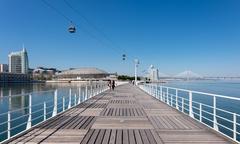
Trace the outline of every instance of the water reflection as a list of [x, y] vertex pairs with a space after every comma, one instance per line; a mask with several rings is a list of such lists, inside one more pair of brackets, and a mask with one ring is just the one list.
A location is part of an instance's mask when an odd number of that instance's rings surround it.
[[[81, 86], [84, 83], [36, 83], [32, 84], [0, 84], [0, 113], [6, 112], [9, 110], [13, 111], [14, 110], [21, 109], [22, 111], [20, 112], [24, 113], [28, 112], [22, 108], [28, 107], [29, 103], [29, 96], [25, 94], [28, 94], [32, 92], [45, 91], [47, 91], [57, 89], [62, 89], [72, 87], [72, 88]], [[41, 95], [39, 95], [37, 97], [35, 96], [36, 99], [44, 99], [39, 97]]]

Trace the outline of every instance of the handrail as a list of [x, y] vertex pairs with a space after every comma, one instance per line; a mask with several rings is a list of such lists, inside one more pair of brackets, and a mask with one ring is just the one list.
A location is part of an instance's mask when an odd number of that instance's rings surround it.
[[44, 91], [39, 91], [27, 93], [22, 94], [10, 95], [7, 96], [7, 95], [0, 97], [1, 98], [7, 98], [12, 97], [10, 98], [19, 97], [26, 96], [35, 94], [44, 93], [54, 92], [54, 90], [48, 90]]
[[[20, 128], [18, 127], [26, 126], [26, 129], [20, 131], [19, 133], [21, 133], [27, 130], [33, 126], [32, 122], [38, 119], [42, 118], [42, 120], [38, 121], [37, 124], [41, 123], [47, 120], [52, 117], [56, 116], [59, 113], [61, 113], [95, 96], [109, 89], [106, 82], [97, 82], [95, 83], [82, 85], [79, 87], [72, 87], [67, 90], [69, 91], [68, 96], [64, 95], [65, 96], [58, 97], [58, 91], [62, 89], [60, 89], [45, 91], [33, 92], [25, 94], [9, 96], [10, 99], [14, 97], [26, 95], [30, 96], [29, 97], [29, 105], [15, 110], [10, 111], [0, 114], [1, 117], [6, 116], [7, 116], [7, 118], [4, 122], [0, 122], [1, 127], [6, 124], [7, 128], [2, 131], [0, 131], [0, 136], [1, 138], [5, 136], [4, 140], [1, 142], [4, 142], [17, 135], [18, 133], [17, 134], [13, 133], [13, 129]], [[52, 98], [50, 98], [39, 103], [32, 105], [32, 96], [35, 94], [42, 94], [45, 93], [51, 93]], [[27, 114], [20, 115], [20, 116], [12, 118], [12, 113], [19, 111], [24, 109], [28, 109], [28, 110]], [[14, 123], [19, 120], [21, 120], [26, 117], [27, 120], [25, 120], [19, 124], [13, 126], [12, 128], [11, 124], [14, 120]], [[32, 110], [35, 108], [37, 108], [42, 105], [43, 105], [43, 107], [39, 109]], [[84, 86], [84, 93], [81, 91]], [[36, 116], [36, 113], [40, 114]], [[69, 99], [66, 101], [64, 100]], [[36, 123], [33, 124], [36, 125]], [[35, 115], [34, 117], [32, 116]]]
[[239, 100], [240, 102], [240, 98], [231, 96], [226, 96], [218, 94], [214, 94], [210, 93], [202, 92], [191, 90], [183, 89], [179, 88], [175, 88], [166, 86], [160, 86], [164, 88], [174, 89], [177, 90], [175, 89], [186, 92], [190, 92], [198, 94], [206, 95], [214, 97], [215, 96], [221, 98], [225, 98], [233, 100]]
[[[235, 112], [230, 111], [223, 108], [219, 108], [217, 105], [217, 98], [221, 98], [228, 99], [236, 101], [240, 103], [240, 98], [233, 97], [216, 94], [208, 93], [201, 92], [183, 89], [168, 87], [160, 85], [152, 84], [143, 84], [138, 87], [155, 98], [167, 104], [172, 107], [196, 120], [210, 128], [211, 128], [219, 133], [232, 140], [236, 142], [240, 142], [239, 127], [240, 126], [239, 122], [240, 114]], [[194, 94], [202, 94], [208, 96], [212, 99], [212, 105], [207, 104], [202, 102], [195, 101], [194, 102], [192, 98], [198, 95], [192, 95]], [[185, 95], [181, 94], [180, 96], [179, 93], [180, 91], [187, 92]], [[232, 132], [232, 134], [230, 134], [223, 130], [224, 129]], [[169, 90], [175, 90], [175, 94], [169, 92]], [[212, 123], [212, 125], [209, 123], [204, 122], [203, 120], [206, 120]], [[209, 109], [203, 109], [204, 107]], [[228, 116], [232, 116], [231, 118]], [[221, 119], [221, 121], [217, 120]]]

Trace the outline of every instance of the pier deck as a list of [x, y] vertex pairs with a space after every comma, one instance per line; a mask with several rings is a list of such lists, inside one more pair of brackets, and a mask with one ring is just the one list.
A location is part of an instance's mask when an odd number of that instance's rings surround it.
[[190, 143], [214, 143], [216, 144], [231, 143], [231, 142], [210, 130], [210, 129], [187, 116], [179, 112], [165, 104], [157, 100], [143, 92], [139, 89], [130, 85], [124, 85], [117, 87], [115, 91], [107, 91], [100, 95], [96, 96], [85, 102], [80, 104], [61, 114], [39, 125], [32, 128], [26, 132], [18, 136], [11, 139], [7, 143], [74, 143], [89, 144], [96, 143], [103, 144], [107, 143], [132, 144], [146, 144], [167, 143], [171, 144]]

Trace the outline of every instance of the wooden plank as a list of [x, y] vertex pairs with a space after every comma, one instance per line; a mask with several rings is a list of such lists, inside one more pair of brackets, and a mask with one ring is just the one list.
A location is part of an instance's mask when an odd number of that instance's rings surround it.
[[107, 129], [105, 133], [104, 138], [102, 144], [108, 144], [110, 138], [111, 130]]
[[129, 143], [132, 144], [136, 144], [134, 133], [135, 132], [131, 129], [127, 131], [129, 131]]
[[95, 129], [92, 135], [91, 136], [91, 137], [88, 142], [88, 144], [94, 144], [96, 140], [98, 137], [98, 135], [100, 131], [99, 129]]
[[105, 133], [106, 130], [100, 130], [99, 135], [98, 135], [96, 140], [95, 143], [96, 144], [102, 144], [102, 143]]
[[117, 131], [116, 144], [122, 144], [122, 136], [123, 130], [119, 129]]
[[81, 144], [87, 144], [92, 135], [94, 131], [93, 129], [90, 129], [85, 136], [81, 142]]
[[154, 138], [157, 143], [158, 144], [164, 144], [164, 142], [162, 140], [157, 134], [154, 130], [150, 130]]
[[152, 125], [147, 118], [141, 117], [113, 117], [110, 118], [106, 117], [99, 117], [95, 122], [92, 127], [94, 129], [153, 129], [153, 127]]
[[147, 136], [145, 132], [145, 130], [141, 130], [143, 129], [139, 130], [142, 140], [144, 144], [150, 144], [148, 140]]
[[116, 129], [112, 129], [114, 130], [111, 130], [111, 134], [109, 142], [109, 144], [115, 144], [116, 140], [115, 141], [116, 137]]
[[143, 144], [143, 142], [141, 136], [139, 132], [139, 130], [134, 130], [135, 137], [136, 141], [137, 144]]
[[150, 130], [145, 130], [146, 135], [150, 143], [151, 144], [157, 144], [157, 143], [155, 139], [152, 135], [152, 134]]
[[129, 134], [128, 136], [128, 130], [123, 130], [123, 138], [122, 138], [123, 140], [123, 144], [128, 144], [129, 142], [129, 136], [128, 138]]

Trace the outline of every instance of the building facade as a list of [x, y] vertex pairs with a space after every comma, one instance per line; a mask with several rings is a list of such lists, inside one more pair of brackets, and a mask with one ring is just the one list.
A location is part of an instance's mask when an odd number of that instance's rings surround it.
[[155, 69], [153, 65], [151, 65], [149, 69], [149, 79], [154, 82], [154, 81], [158, 81], [159, 79], [159, 71], [156, 67]]
[[19, 83], [30, 82], [32, 80], [31, 75], [27, 74], [15, 73], [0, 73], [0, 83]]
[[28, 74], [29, 65], [27, 52], [25, 48], [22, 49], [24, 50], [17, 52], [13, 52], [8, 55], [9, 61], [9, 72], [12, 73], [17, 73]]
[[6, 64], [0, 64], [0, 72], [8, 72], [8, 65]]
[[47, 68], [43, 67], [39, 67], [35, 69], [34, 69], [32, 73], [33, 75], [33, 79], [36, 80], [50, 80], [54, 77], [57, 72], [61, 72], [59, 71], [55, 68]]

